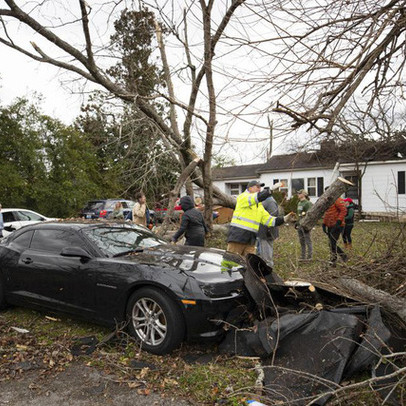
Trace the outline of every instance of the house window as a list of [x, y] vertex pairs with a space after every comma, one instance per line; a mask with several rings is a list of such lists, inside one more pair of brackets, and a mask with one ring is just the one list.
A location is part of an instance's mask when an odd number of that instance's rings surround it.
[[304, 178], [295, 178], [297, 179], [292, 179], [292, 195], [297, 194], [298, 191], [302, 189], [304, 189]]
[[349, 186], [346, 191], [345, 196], [352, 199], [358, 202], [359, 196], [360, 177], [356, 174], [349, 174], [344, 176], [346, 180], [350, 181], [355, 186]]
[[240, 193], [240, 185], [238, 184], [229, 184], [229, 188], [231, 196], [238, 196]]
[[288, 193], [289, 186], [288, 181], [288, 179], [274, 179], [273, 182], [273, 184], [275, 184], [279, 182], [282, 182], [284, 186], [279, 189], [279, 190], [287, 195]]
[[324, 192], [324, 178], [322, 177], [318, 177], [317, 180], [317, 196], [320, 197]]
[[308, 195], [311, 196], [316, 196], [316, 178], [308, 178], [307, 181], [307, 187]]
[[398, 171], [398, 194], [406, 194], [405, 177], [405, 175], [406, 171]]

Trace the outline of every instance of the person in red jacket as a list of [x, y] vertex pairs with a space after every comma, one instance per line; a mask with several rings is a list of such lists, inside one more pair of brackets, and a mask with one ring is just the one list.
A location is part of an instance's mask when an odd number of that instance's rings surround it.
[[337, 242], [343, 230], [344, 224], [344, 219], [346, 215], [347, 211], [345, 203], [343, 199], [339, 197], [335, 202], [325, 213], [323, 219], [323, 231], [328, 235], [330, 247], [331, 254], [330, 263], [332, 266], [336, 266], [337, 257], [340, 256], [343, 261], [347, 261], [348, 257], [344, 252], [337, 244]]

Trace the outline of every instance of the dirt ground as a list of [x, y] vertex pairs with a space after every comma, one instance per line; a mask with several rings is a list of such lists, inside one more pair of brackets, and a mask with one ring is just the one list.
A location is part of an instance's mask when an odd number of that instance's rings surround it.
[[171, 405], [184, 406], [193, 405], [186, 400], [164, 396], [159, 393], [139, 394], [136, 388], [131, 388], [126, 385], [120, 385], [116, 383], [114, 377], [102, 373], [95, 369], [79, 363], [73, 363], [65, 370], [54, 375], [41, 376], [36, 370], [28, 371], [22, 374], [21, 378], [0, 382], [0, 406], [8, 405], [13, 406], [53, 406], [57, 405], [74, 406], [117, 405], [123, 406], [148, 405], [171, 406]]

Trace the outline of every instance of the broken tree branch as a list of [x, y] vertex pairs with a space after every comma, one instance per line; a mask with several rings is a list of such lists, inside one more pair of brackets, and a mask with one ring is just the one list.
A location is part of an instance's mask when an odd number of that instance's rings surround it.
[[391, 312], [397, 314], [406, 324], [406, 300], [402, 298], [397, 297], [378, 289], [373, 288], [357, 280], [353, 279], [344, 278], [340, 278], [339, 282], [344, 288], [350, 292], [352, 296], [357, 295], [361, 300], [381, 305]]
[[299, 224], [304, 230], [309, 231], [315, 226], [317, 222], [323, 215], [326, 211], [345, 190], [350, 185], [352, 186], [353, 184], [344, 178], [338, 177], [322, 195], [307, 213], [304, 219], [301, 220]]

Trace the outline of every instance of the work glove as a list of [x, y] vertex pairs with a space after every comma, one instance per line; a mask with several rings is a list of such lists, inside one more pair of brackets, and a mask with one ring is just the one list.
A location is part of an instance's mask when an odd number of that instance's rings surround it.
[[275, 183], [273, 186], [272, 184], [271, 190], [273, 191], [277, 189], [279, 189], [279, 188], [284, 186], [283, 182], [279, 182]]
[[287, 222], [292, 222], [296, 220], [296, 216], [294, 212], [291, 212], [289, 213], [283, 217], [284, 219], [285, 224]]
[[325, 234], [328, 234], [327, 228], [325, 224], [322, 224], [322, 229]]

